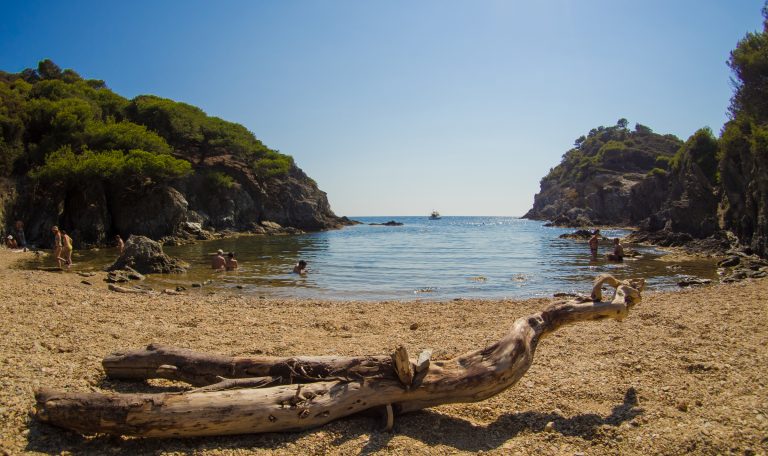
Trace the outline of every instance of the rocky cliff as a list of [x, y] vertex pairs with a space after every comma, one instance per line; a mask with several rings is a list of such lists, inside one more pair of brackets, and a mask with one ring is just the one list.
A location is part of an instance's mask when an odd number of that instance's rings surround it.
[[719, 165], [721, 185], [721, 196], [719, 210], [719, 220], [722, 226], [735, 234], [753, 251], [764, 257], [768, 257], [768, 140], [768, 122], [764, 122], [762, 126], [747, 121], [735, 120], [727, 125], [722, 139], [723, 153]]
[[533, 219], [552, 220], [561, 225], [582, 226], [598, 224], [607, 225], [631, 225], [649, 217], [660, 209], [666, 197], [665, 193], [659, 191], [658, 181], [667, 183], [671, 159], [683, 143], [672, 135], [662, 136], [639, 124], [634, 131], [629, 131], [623, 119], [615, 127], [599, 127], [576, 140], [574, 148], [566, 152], [561, 163], [550, 171], [541, 181], [541, 191], [535, 195], [533, 208], [523, 217]]
[[148, 236], [153, 239], [179, 237], [203, 239], [211, 235], [205, 231], [231, 231], [264, 233], [263, 222], [274, 222], [287, 229], [314, 231], [341, 227], [349, 223], [345, 218], [337, 217], [331, 209], [326, 196], [304, 172], [294, 165], [286, 175], [263, 181], [249, 174], [238, 175], [234, 170], [243, 165], [234, 160], [221, 159], [213, 169], [230, 171], [234, 181], [226, 187], [213, 185], [198, 175], [162, 183], [148, 182], [143, 185], [122, 186], [118, 183], [96, 181], [42, 188], [29, 179], [7, 180], [7, 187], [15, 189], [15, 198], [5, 216], [5, 226], [18, 219], [24, 221], [28, 239], [32, 244], [47, 245], [50, 241], [49, 234], [51, 226], [58, 225], [69, 232], [79, 247], [109, 244], [116, 233], [126, 237], [132, 234]]
[[[749, 142], [738, 142], [725, 147], [726, 153], [721, 153], [721, 144], [707, 127], [696, 132], [685, 143], [674, 141], [668, 136], [669, 144], [656, 151], [655, 167], [642, 174], [636, 159], [630, 173], [615, 168], [609, 171], [599, 155], [574, 149], [566, 153], [563, 162], [542, 180], [541, 192], [535, 196], [534, 207], [526, 214], [526, 218], [554, 220], [555, 224], [569, 226], [612, 225], [634, 226], [642, 230], [634, 236], [635, 240], [670, 246], [693, 245], [697, 250], [722, 253], [738, 243], [763, 256], [766, 252], [766, 215], [768, 199], [768, 175], [764, 165], [750, 149]], [[573, 166], [572, 159], [573, 154], [590, 157], [586, 166]], [[628, 152], [622, 158], [631, 160], [636, 152]], [[670, 155], [672, 145], [679, 145], [677, 151]], [[735, 236], [722, 232], [729, 229]]]
[[[718, 202], [720, 197], [716, 174], [718, 149], [717, 141], [709, 129], [701, 129], [684, 143], [669, 135], [661, 136], [640, 125], [631, 133], [618, 126], [596, 129], [584, 140], [577, 141], [577, 147], [567, 152], [561, 164], [542, 180], [541, 192], [535, 196], [534, 207], [526, 214], [525, 218], [553, 220], [556, 224], [570, 226], [611, 225], [635, 226], [648, 233], [643, 239], [666, 245], [677, 245], [715, 235], [721, 228], [717, 215]], [[721, 243], [707, 244], [719, 247]]]

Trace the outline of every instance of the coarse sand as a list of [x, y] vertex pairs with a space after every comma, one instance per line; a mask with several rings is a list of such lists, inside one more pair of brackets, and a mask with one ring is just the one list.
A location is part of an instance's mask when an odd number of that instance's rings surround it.
[[152, 342], [229, 355], [341, 355], [386, 354], [402, 343], [412, 355], [427, 347], [434, 349], [433, 359], [450, 357], [488, 344], [500, 338], [515, 319], [540, 310], [555, 299], [362, 302], [276, 299], [197, 288], [182, 295], [129, 295], [107, 291], [103, 272], [87, 279], [74, 273], [13, 269], [15, 261], [31, 254], [0, 250], [0, 454], [387, 454], [459, 454], [476, 453], [540, 455], [768, 454], [768, 279], [660, 293], [648, 289], [625, 321], [582, 322], [562, 329], [540, 343], [533, 365], [517, 385], [490, 399], [479, 403], [446, 405], [396, 418], [394, 432], [388, 433], [376, 417], [349, 417], [312, 430], [289, 433], [158, 440], [102, 436], [83, 436], [42, 423], [33, 417], [35, 389], [42, 386], [69, 391], [163, 392], [184, 389], [184, 384], [151, 380], [148, 384], [106, 380], [100, 363], [103, 356], [115, 350], [140, 348]]

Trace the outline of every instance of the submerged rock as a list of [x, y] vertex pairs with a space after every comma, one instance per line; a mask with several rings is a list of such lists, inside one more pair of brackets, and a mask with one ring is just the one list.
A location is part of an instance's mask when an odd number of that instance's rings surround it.
[[369, 223], [369, 225], [374, 226], [401, 226], [404, 224], [403, 223], [392, 220], [391, 220], [384, 223]]
[[164, 253], [159, 243], [143, 236], [131, 236], [126, 243], [125, 250], [121, 256], [110, 266], [106, 269], [109, 271], [128, 270], [132, 270], [141, 274], [158, 273], [178, 273], [185, 272], [188, 267], [188, 264], [178, 259], [172, 258]]
[[705, 279], [692, 277], [693, 278], [687, 278], [677, 282], [678, 286], [683, 287], [696, 286], [707, 285], [713, 282], [709, 279]]

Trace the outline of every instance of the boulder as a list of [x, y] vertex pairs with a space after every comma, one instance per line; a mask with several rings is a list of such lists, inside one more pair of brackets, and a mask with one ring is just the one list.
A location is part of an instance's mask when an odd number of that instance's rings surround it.
[[739, 265], [742, 259], [738, 256], [733, 256], [728, 258], [727, 258], [718, 262], [717, 265], [720, 267], [733, 267]]
[[158, 273], [181, 273], [186, 271], [189, 265], [178, 259], [172, 258], [164, 253], [160, 244], [146, 237], [134, 235], [128, 238], [123, 254], [110, 266], [106, 269], [109, 271], [126, 270], [132, 269], [141, 274]]
[[703, 285], [707, 285], [711, 283], [711, 279], [705, 279], [692, 277], [690, 278], [686, 278], [680, 281], [676, 284], [680, 287], [699, 286]]
[[214, 236], [211, 232], [204, 229], [201, 223], [197, 222], [192, 222], [188, 221], [186, 222], [182, 222], [179, 227], [179, 232], [187, 234], [193, 236], [198, 240], [209, 240], [214, 238]]
[[632, 233], [626, 238], [627, 242], [634, 243], [640, 243], [657, 245], [667, 247], [680, 247], [686, 245], [694, 239], [689, 234], [676, 232], [665, 230], [648, 232], [646, 231], [637, 231]]
[[264, 220], [266, 221], [261, 221], [260, 224], [263, 228], [269, 232], [278, 232], [282, 230], [282, 226], [276, 222], [268, 221]]
[[115, 270], [113, 271], [109, 271], [106, 278], [104, 280], [109, 283], [122, 283], [129, 282], [130, 280], [123, 270]]
[[593, 234], [593, 232], [589, 230], [581, 229], [571, 233], [566, 233], [559, 236], [559, 238], [568, 239], [574, 239], [587, 240], [591, 238]]

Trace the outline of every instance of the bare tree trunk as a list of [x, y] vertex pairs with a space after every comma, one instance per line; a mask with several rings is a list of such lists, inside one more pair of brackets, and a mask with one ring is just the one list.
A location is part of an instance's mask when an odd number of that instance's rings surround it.
[[[296, 430], [318, 426], [333, 420], [369, 409], [383, 407], [387, 410], [387, 427], [391, 428], [394, 415], [448, 403], [480, 401], [499, 393], [517, 382], [530, 367], [536, 347], [543, 337], [569, 323], [608, 318], [623, 319], [631, 306], [639, 302], [644, 283], [642, 279], [622, 282], [603, 274], [596, 279], [591, 296], [553, 304], [544, 311], [516, 320], [507, 334], [493, 345], [448, 360], [430, 361], [430, 350], [412, 360], [401, 346], [390, 356], [273, 358], [269, 357], [231, 357], [201, 354], [192, 351], [151, 345], [144, 350], [109, 355], [103, 363], [107, 375], [113, 378], [165, 378], [184, 381], [204, 387], [181, 393], [131, 394], [66, 393], [43, 389], [37, 391], [37, 417], [43, 421], [87, 434], [104, 433], [151, 437], [218, 435]], [[612, 301], [602, 301], [603, 283], [617, 288]]]

